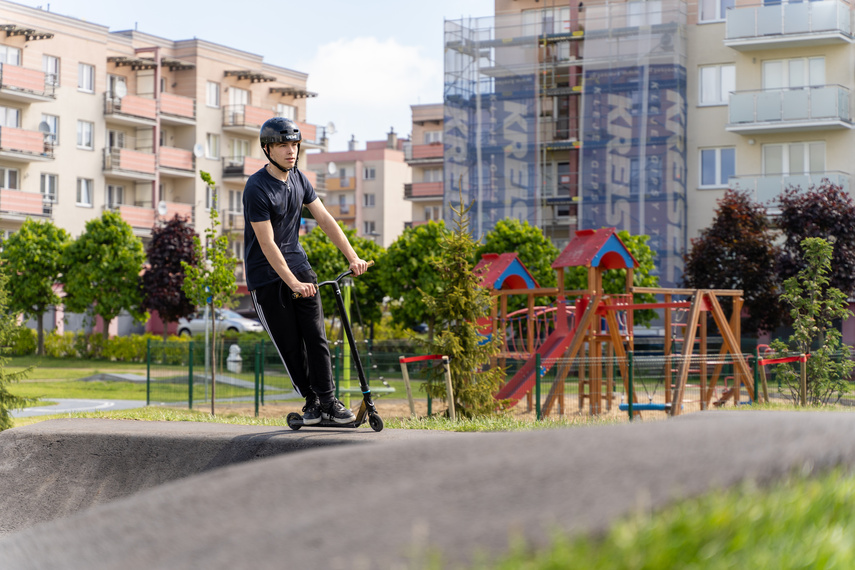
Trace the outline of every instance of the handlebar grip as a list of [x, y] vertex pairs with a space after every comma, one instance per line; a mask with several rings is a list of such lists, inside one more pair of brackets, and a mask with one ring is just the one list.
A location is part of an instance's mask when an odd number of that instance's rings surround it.
[[[348, 270], [338, 276], [336, 280], [340, 279], [345, 276], [352, 274], [352, 270], [348, 269]], [[292, 299], [298, 299], [303, 297], [302, 294], [296, 292], [292, 292]], [[375, 264], [374, 260], [369, 260], [367, 263], [367, 267], [371, 267]]]

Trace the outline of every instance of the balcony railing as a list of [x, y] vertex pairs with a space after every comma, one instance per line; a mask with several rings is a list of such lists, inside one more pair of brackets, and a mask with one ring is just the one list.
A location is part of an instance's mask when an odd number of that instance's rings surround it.
[[420, 182], [416, 183], [410, 183], [404, 184], [404, 195], [405, 199], [422, 198], [431, 198], [442, 199], [444, 190], [443, 182]]
[[803, 130], [811, 128], [852, 128], [851, 105], [851, 92], [841, 85], [826, 85], [796, 88], [772, 89], [731, 93], [729, 100], [729, 123], [727, 130], [737, 132], [754, 132], [766, 130]]
[[229, 231], [243, 231], [245, 228], [245, 220], [243, 212], [232, 210], [223, 210], [221, 214], [222, 222], [224, 230]]
[[133, 228], [144, 229], [150, 229], [154, 227], [155, 223], [155, 210], [151, 207], [144, 207], [120, 204], [108, 204], [104, 206], [104, 210], [108, 210], [118, 212], [124, 221]]
[[777, 45], [801, 43], [806, 45], [832, 42], [851, 43], [852, 39], [851, 31], [852, 27], [850, 7], [848, 3], [840, 0], [826, 0], [817, 2], [795, 2], [733, 7], [727, 9], [725, 45], [736, 48], [750, 48], [773, 43]]
[[107, 116], [129, 120], [135, 123], [152, 124], [156, 121], [157, 115], [157, 100], [131, 95], [126, 95], [123, 97], [118, 97], [109, 91], [105, 93], [105, 115]]
[[275, 113], [268, 109], [260, 108], [247, 105], [228, 105], [223, 108], [223, 127], [243, 127], [257, 129], [267, 120], [275, 116]]
[[191, 225], [195, 225], [195, 207], [193, 204], [189, 204], [177, 202], [165, 202], [167, 212], [164, 218], [168, 220], [172, 219], [176, 214], [188, 220]]
[[53, 158], [53, 145], [50, 138], [40, 131], [32, 131], [10, 127], [0, 127], [0, 151], [4, 152], [3, 157], [20, 160], [44, 160]]
[[747, 192], [757, 202], [763, 204], [773, 204], [783, 191], [791, 187], [798, 187], [805, 190], [812, 186], [818, 186], [825, 180], [839, 186], [848, 193], [851, 187], [851, 177], [849, 173], [837, 171], [824, 171], [801, 174], [776, 174], [736, 176], [729, 178], [728, 184], [730, 188]]
[[0, 211], [4, 214], [9, 214], [23, 216], [50, 216], [52, 209], [52, 203], [47, 200], [41, 193], [29, 192], [4, 188], [0, 190]]
[[405, 158], [409, 161], [424, 161], [432, 159], [436, 159], [441, 160], [443, 157], [444, 145], [440, 142], [436, 143], [415, 145], [411, 146], [410, 155]]
[[186, 121], [193, 122], [196, 118], [196, 108], [194, 99], [167, 93], [160, 93], [160, 112], [162, 116], [177, 118], [183, 122]]
[[325, 204], [326, 208], [335, 219], [351, 219], [356, 217], [356, 209], [354, 205], [350, 204], [341, 205], [337, 204]]
[[16, 100], [46, 100], [55, 98], [55, 77], [47, 76], [44, 72], [8, 64], [0, 64], [0, 96], [5, 94]]
[[248, 157], [223, 157], [223, 178], [245, 177], [253, 174], [265, 166], [267, 160]]
[[127, 177], [138, 178], [140, 174], [144, 179], [149, 180], [153, 179], [156, 171], [156, 162], [154, 154], [123, 148], [113, 148], [104, 148], [104, 171], [114, 175], [127, 174]]
[[176, 170], [184, 171], [195, 174], [195, 157], [191, 151], [172, 147], [160, 147], [159, 152], [159, 164], [161, 168], [166, 168]]
[[326, 187], [327, 191], [355, 190], [356, 186], [356, 181], [355, 177], [346, 177], [342, 178], [338, 177], [326, 177]]

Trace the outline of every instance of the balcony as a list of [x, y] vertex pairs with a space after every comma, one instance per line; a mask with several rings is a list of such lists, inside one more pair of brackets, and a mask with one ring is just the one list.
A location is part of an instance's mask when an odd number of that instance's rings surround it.
[[250, 176], [265, 166], [268, 162], [264, 159], [259, 159], [245, 156], [243, 157], [223, 157], [223, 178], [239, 178], [243, 179]]
[[751, 175], [730, 177], [728, 181], [728, 186], [733, 189], [747, 192], [752, 199], [758, 203], [768, 205], [774, 202], [783, 191], [790, 187], [799, 187], [805, 190], [812, 186], [818, 186], [826, 179], [830, 182], [841, 187], [844, 191], [849, 192], [851, 187], [851, 177], [849, 173], [837, 171], [824, 171], [796, 175], [786, 174]]
[[444, 145], [440, 142], [428, 144], [412, 145], [409, 155], [405, 157], [408, 164], [441, 164], [443, 159]]
[[49, 161], [54, 158], [53, 145], [43, 132], [32, 131], [9, 127], [0, 127], [0, 158], [17, 162], [30, 162]]
[[340, 178], [326, 177], [326, 190], [328, 191], [356, 190], [356, 181], [355, 177], [348, 177]]
[[131, 95], [126, 95], [120, 98], [109, 92], [105, 92], [105, 118], [114, 123], [132, 126], [154, 126], [157, 121], [157, 100]]
[[177, 177], [195, 177], [195, 157], [192, 152], [188, 150], [170, 147], [160, 147], [158, 156], [159, 162], [159, 169], [162, 175]]
[[195, 207], [193, 204], [189, 204], [176, 202], [163, 202], [166, 206], [166, 213], [163, 219], [170, 220], [177, 215], [188, 220], [191, 225], [195, 225]]
[[724, 45], [742, 51], [812, 46], [828, 44], [844, 44], [853, 43], [850, 7], [846, 2], [839, 0], [827, 0], [816, 2], [795, 2], [728, 8], [726, 16], [726, 32]]
[[847, 88], [837, 85], [738, 92], [731, 93], [728, 106], [729, 122], [725, 130], [742, 134], [757, 134], [769, 132], [792, 132], [813, 130], [852, 129], [853, 125], [850, 108], [851, 94]]
[[223, 130], [230, 133], [240, 135], [257, 137], [261, 126], [267, 120], [275, 116], [274, 112], [268, 109], [260, 108], [247, 105], [226, 105], [223, 110]]
[[245, 228], [245, 220], [243, 212], [231, 210], [223, 210], [221, 213], [221, 218], [224, 230], [231, 232], [243, 232]]
[[443, 182], [420, 182], [418, 183], [410, 183], [404, 184], [404, 198], [409, 200], [420, 201], [442, 200], [444, 189]]
[[9, 64], [0, 64], [0, 99], [15, 101], [21, 103], [44, 102], [55, 100], [55, 89], [56, 77], [47, 77], [44, 72], [25, 68]]
[[138, 181], [154, 181], [156, 176], [156, 158], [154, 154], [123, 148], [104, 148], [103, 173], [108, 176]]
[[350, 220], [351, 221], [356, 219], [356, 207], [352, 204], [339, 205], [325, 204], [327, 211], [337, 220], [346, 221]]
[[190, 98], [167, 93], [160, 93], [160, 117], [162, 123], [179, 126], [191, 126], [196, 124], [196, 104], [195, 99]]
[[124, 221], [134, 229], [134, 233], [138, 235], [149, 235], [152, 228], [154, 227], [156, 218], [155, 209], [151, 207], [145, 207], [117, 204], [109, 204], [104, 206], [104, 210], [113, 211], [119, 213]]
[[41, 193], [23, 191], [4, 188], [0, 190], [0, 219], [18, 219], [23, 220], [29, 217], [37, 216], [40, 217], [50, 217], [52, 210], [52, 203], [46, 199]]

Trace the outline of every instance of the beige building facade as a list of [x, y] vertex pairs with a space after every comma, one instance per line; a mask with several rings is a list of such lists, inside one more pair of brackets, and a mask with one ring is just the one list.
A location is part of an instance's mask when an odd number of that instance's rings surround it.
[[416, 226], [432, 221], [442, 220], [443, 196], [443, 123], [443, 104], [424, 104], [422, 105], [411, 105], [412, 117], [412, 142], [405, 150], [406, 162], [412, 169], [412, 182], [406, 185], [404, 190], [405, 198], [412, 203], [412, 221], [409, 225]]
[[[296, 120], [303, 134], [300, 166], [305, 166], [307, 150], [326, 148], [325, 130], [307, 122], [306, 99], [316, 95], [306, 90], [307, 74], [267, 63], [262, 56], [198, 39], [174, 41], [135, 31], [111, 32], [108, 27], [0, 0], [0, 65], [0, 233], [14, 232], [26, 218], [50, 220], [76, 237], [84, 230], [86, 222], [108, 210], [118, 211], [140, 237], [146, 239], [157, 221], [177, 214], [187, 217], [200, 235], [210, 222], [209, 210], [216, 199], [224, 231], [229, 234], [234, 255], [243, 258], [242, 189], [247, 178], [266, 163], [258, 141], [259, 128], [266, 119], [280, 115]], [[199, 170], [209, 172], [218, 185], [212, 195], [199, 176]], [[244, 288], [242, 269], [237, 278]]]

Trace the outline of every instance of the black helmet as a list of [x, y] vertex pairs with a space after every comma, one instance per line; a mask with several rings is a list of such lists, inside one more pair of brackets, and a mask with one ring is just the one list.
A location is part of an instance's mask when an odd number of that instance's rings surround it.
[[274, 117], [265, 121], [260, 130], [260, 142], [263, 147], [268, 144], [272, 144], [290, 142], [300, 142], [302, 138], [300, 130], [296, 123], [290, 119], [281, 117]]

